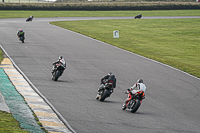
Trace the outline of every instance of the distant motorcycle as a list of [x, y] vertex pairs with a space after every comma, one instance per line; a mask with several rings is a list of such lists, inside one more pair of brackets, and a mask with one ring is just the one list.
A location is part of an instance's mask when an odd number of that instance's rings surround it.
[[27, 18], [26, 21], [27, 22], [32, 21], [33, 20], [33, 16], [31, 16]]
[[135, 19], [138, 18], [140, 19], [142, 16], [142, 14], [139, 14], [134, 17]]
[[52, 76], [52, 80], [57, 81], [58, 79], [62, 74], [65, 68], [64, 69], [63, 64], [59, 63], [60, 64], [55, 64], [55, 69], [53, 73], [52, 74], [53, 78]]
[[98, 93], [96, 97], [97, 100], [104, 101], [108, 96], [109, 98], [111, 94], [113, 90], [112, 91], [113, 85], [112, 83], [107, 83], [103, 84], [105, 83], [101, 84], [98, 90]]
[[[135, 94], [132, 94], [132, 97], [130, 101], [128, 103], [126, 108], [126, 104], [124, 103], [122, 108], [124, 111], [127, 107], [132, 113], [134, 113], [138, 110], [142, 103], [143, 97], [142, 97], [144, 92], [142, 91], [138, 91], [140, 92], [136, 92]], [[126, 92], [125, 94], [127, 94]]]
[[21, 40], [23, 44], [24, 43], [25, 37], [23, 36], [24, 37], [20, 36], [19, 38], [20, 42]]

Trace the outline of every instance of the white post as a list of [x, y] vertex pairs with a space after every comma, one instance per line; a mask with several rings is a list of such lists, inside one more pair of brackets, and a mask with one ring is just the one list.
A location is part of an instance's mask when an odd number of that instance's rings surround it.
[[113, 38], [119, 38], [119, 31], [113, 31]]

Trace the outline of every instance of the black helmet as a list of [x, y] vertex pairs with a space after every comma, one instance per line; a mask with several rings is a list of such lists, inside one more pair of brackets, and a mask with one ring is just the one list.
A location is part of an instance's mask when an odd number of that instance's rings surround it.
[[143, 80], [142, 79], [138, 79], [137, 82], [138, 83], [143, 83]]
[[59, 60], [63, 59], [63, 57], [61, 56], [59, 56]]

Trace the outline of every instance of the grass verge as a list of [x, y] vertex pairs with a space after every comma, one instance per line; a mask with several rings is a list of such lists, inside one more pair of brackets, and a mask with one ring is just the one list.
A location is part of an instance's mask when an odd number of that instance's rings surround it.
[[28, 133], [28, 131], [26, 131], [20, 128], [19, 123], [16, 119], [14, 119], [12, 115], [9, 113], [2, 111], [0, 111], [0, 132], [3, 133]]
[[0, 10], [0, 18], [26, 18], [31, 15], [35, 15], [33, 16], [37, 18], [46, 17], [100, 17], [105, 16], [103, 17], [118, 16], [134, 16], [141, 13], [144, 15], [142, 16], [200, 16], [200, 10], [167, 10], [149, 11], [18, 11], [4, 10]]
[[[134, 19], [130, 20], [101, 20], [79, 21], [53, 22], [50, 23], [53, 24], [91, 37], [124, 49], [141, 55], [158, 61], [169, 65], [186, 72], [197, 77], [200, 77], [200, 46], [199, 44], [200, 40], [199, 36], [200, 30], [200, 19]], [[119, 34], [120, 38], [113, 38], [113, 31], [119, 30]]]

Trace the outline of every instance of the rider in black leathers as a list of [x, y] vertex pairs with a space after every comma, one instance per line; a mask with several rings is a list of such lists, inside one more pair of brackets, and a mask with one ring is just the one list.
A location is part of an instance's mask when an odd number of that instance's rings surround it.
[[[105, 76], [102, 78], [101, 79], [101, 84], [110, 83], [112, 83], [113, 84], [111, 89], [110, 92], [110, 96], [113, 92], [113, 89], [116, 88], [116, 80], [115, 75], [110, 72], [110, 73]], [[98, 92], [101, 92], [99, 91], [101, 90], [103, 86], [102, 86], [98, 89]], [[97, 100], [99, 97], [99, 93], [98, 94], [96, 98]]]
[[[105, 76], [101, 79], [101, 84], [104, 83], [113, 83], [113, 88], [117, 87], [116, 86], [116, 80], [115, 75], [110, 72], [110, 73]], [[107, 82], [104, 82], [105, 81]]]

